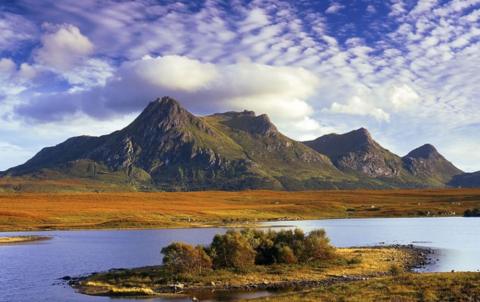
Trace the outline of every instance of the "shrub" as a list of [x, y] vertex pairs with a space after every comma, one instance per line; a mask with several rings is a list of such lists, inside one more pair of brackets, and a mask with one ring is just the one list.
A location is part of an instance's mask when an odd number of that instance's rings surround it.
[[223, 235], [216, 235], [214, 238], [210, 248], [210, 252], [213, 260], [213, 264], [215, 268], [232, 268], [241, 271], [245, 271], [254, 265], [255, 261], [256, 253], [252, 246], [251, 242], [247, 236], [237, 231], [227, 231], [227, 233]]
[[280, 246], [282, 247], [278, 247], [278, 263], [292, 264], [297, 263], [298, 260], [293, 251], [289, 246]]
[[334, 254], [334, 248], [330, 244], [329, 240], [326, 236], [325, 230], [314, 230], [306, 237], [304, 241], [303, 252], [298, 256], [302, 262], [308, 262], [312, 261], [325, 260], [333, 258]]
[[396, 264], [392, 264], [389, 269], [390, 274], [394, 275], [395, 276], [400, 275], [403, 271], [403, 270], [400, 266]]
[[184, 273], [201, 274], [212, 269], [212, 261], [211, 259], [202, 246], [198, 246], [194, 247], [188, 244], [180, 242], [174, 242], [160, 251], [164, 254], [163, 262], [166, 268], [173, 273]]
[[480, 208], [476, 208], [474, 209], [468, 209], [464, 212], [464, 216], [467, 217], [480, 217]]
[[172, 273], [200, 273], [212, 268], [219, 269], [223, 268], [241, 271], [246, 271], [255, 265], [290, 264], [326, 260], [334, 257], [334, 249], [330, 244], [324, 230], [312, 231], [307, 237], [301, 229], [289, 230], [284, 230], [277, 232], [271, 231], [247, 230], [238, 231], [230, 230], [223, 235], [216, 235], [208, 248], [195, 247], [182, 243], [174, 243], [161, 250], [165, 254], [164, 263]]

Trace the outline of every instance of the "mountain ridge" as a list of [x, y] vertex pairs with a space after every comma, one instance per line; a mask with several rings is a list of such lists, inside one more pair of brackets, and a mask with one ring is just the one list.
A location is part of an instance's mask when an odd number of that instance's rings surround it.
[[31, 177], [41, 179], [84, 179], [131, 190], [227, 190], [260, 189], [290, 190], [356, 188], [437, 187], [445, 186], [451, 179], [450, 175], [462, 172], [440, 155], [432, 145], [425, 145], [414, 150], [402, 158], [384, 148], [374, 140], [366, 128], [361, 128], [345, 134], [330, 134], [308, 142], [298, 142], [283, 135], [265, 114], [257, 115], [252, 111], [218, 113], [201, 117], [191, 114], [173, 98], [163, 97], [150, 102], [138, 117], [126, 127], [110, 134], [97, 137], [89, 136], [73, 137], [55, 146], [44, 148], [27, 162], [2, 173], [3, 177]]

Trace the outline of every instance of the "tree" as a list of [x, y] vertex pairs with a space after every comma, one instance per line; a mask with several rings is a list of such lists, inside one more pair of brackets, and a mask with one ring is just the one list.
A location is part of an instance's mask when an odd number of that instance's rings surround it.
[[297, 263], [298, 260], [293, 251], [289, 246], [281, 246], [277, 248], [277, 255], [278, 253], [277, 259], [278, 263], [292, 264]]
[[303, 251], [299, 258], [300, 258], [301, 262], [307, 262], [314, 261], [331, 259], [334, 255], [334, 248], [330, 244], [329, 240], [326, 235], [325, 231], [323, 230], [314, 230], [305, 238], [304, 243]]
[[214, 268], [232, 268], [241, 271], [246, 271], [255, 264], [256, 251], [253, 249], [252, 245], [247, 236], [237, 231], [230, 230], [223, 235], [216, 235], [213, 240], [210, 249], [211, 256], [213, 260]]
[[180, 242], [174, 242], [160, 251], [164, 254], [163, 263], [170, 272], [178, 274], [183, 273], [201, 274], [212, 269], [212, 261], [211, 259], [202, 246], [198, 246], [194, 247], [188, 244]]

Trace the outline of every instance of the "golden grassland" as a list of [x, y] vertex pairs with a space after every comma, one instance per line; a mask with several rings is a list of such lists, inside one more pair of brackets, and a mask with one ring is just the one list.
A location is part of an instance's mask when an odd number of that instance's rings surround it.
[[412, 273], [405, 273], [397, 276], [393, 276], [374, 278], [369, 280], [335, 284], [304, 291], [251, 300], [257, 302], [275, 301], [282, 302], [294, 302], [298, 301], [307, 302], [320, 301], [327, 302], [334, 301], [357, 302], [374, 302], [381, 301], [404, 302], [422, 301], [423, 302], [446, 301], [480, 301], [480, 273], [424, 273], [420, 274]]
[[248, 224], [266, 220], [283, 220], [333, 218], [376, 217], [460, 216], [467, 209], [480, 207], [480, 189], [438, 189], [436, 190], [373, 190], [288, 192], [282, 191], [252, 191], [230, 192], [211, 191], [199, 192], [166, 192], [144, 193], [137, 192], [119, 193], [0, 193], [0, 231], [25, 230], [68, 229], [148, 228], [193, 227], [221, 225]]
[[28, 242], [36, 241], [45, 240], [49, 239], [49, 237], [41, 236], [12, 236], [10, 237], [0, 237], [0, 245], [11, 244], [21, 243]]
[[388, 274], [392, 267], [398, 267], [400, 271], [407, 270], [417, 261], [415, 251], [411, 250], [385, 247], [386, 248], [348, 248], [336, 249], [337, 256], [332, 260], [305, 264], [281, 264], [265, 266], [258, 265], [244, 273], [222, 269], [200, 275], [176, 276], [177, 280], [169, 280], [170, 275], [163, 266], [139, 268], [124, 270], [115, 270], [110, 272], [95, 274], [79, 282], [76, 287], [83, 293], [94, 295], [119, 295], [132, 294], [143, 295], [162, 294], [164, 289], [168, 291], [167, 283], [181, 282], [183, 290], [187, 291], [203, 289], [215, 290], [242, 288], [267, 285], [271, 288], [275, 288], [277, 284], [289, 284], [305, 282], [315, 282], [344, 276], [352, 277], [359, 276], [368, 277]]

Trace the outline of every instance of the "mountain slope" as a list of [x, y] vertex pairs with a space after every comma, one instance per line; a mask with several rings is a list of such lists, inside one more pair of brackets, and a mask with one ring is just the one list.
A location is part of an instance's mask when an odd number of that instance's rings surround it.
[[206, 117], [196, 117], [180, 106], [178, 102], [167, 97], [151, 102], [138, 118], [125, 128], [112, 134], [99, 137], [80, 137], [72, 138], [54, 147], [45, 148], [24, 164], [6, 171], [7, 176], [34, 176], [38, 178], [87, 178], [109, 183], [123, 184], [134, 189], [189, 190], [216, 189], [286, 189], [304, 188], [302, 184], [306, 181], [314, 182], [314, 187], [335, 187], [335, 182], [350, 181], [351, 177], [344, 174], [334, 167], [328, 158], [282, 135], [270, 121], [266, 115], [257, 116], [252, 112], [218, 114]]
[[469, 173], [465, 173], [459, 174], [454, 176], [448, 184], [451, 186], [455, 187], [470, 188], [480, 188], [480, 171], [476, 171], [478, 172]]
[[402, 158], [405, 168], [414, 176], [431, 184], [439, 185], [443, 185], [447, 183], [456, 175], [463, 173], [463, 172], [446, 159], [437, 151], [435, 147], [429, 144], [426, 144], [413, 150]]
[[368, 131], [363, 128], [344, 134], [331, 134], [320, 137], [316, 140], [302, 143], [291, 139], [279, 132], [267, 115], [256, 115], [251, 111], [220, 113], [202, 117], [194, 116], [172, 98], [166, 97], [152, 101], [133, 122], [123, 129], [100, 137], [82, 136], [71, 138], [56, 146], [45, 148], [24, 164], [10, 169], [0, 174], [3, 184], [0, 189], [19, 191], [35, 188], [40, 190], [63, 186], [64, 190], [215, 190], [272, 189], [300, 190], [315, 189], [441, 187], [462, 172], [445, 159], [430, 144], [420, 147], [401, 158], [384, 148], [374, 140]]
[[384, 184], [399, 187], [440, 187], [444, 186], [451, 180], [453, 176], [463, 172], [457, 168], [443, 157], [432, 145], [427, 144], [412, 151], [403, 158], [395, 154], [384, 148], [373, 139], [368, 130], [362, 128], [343, 134], [331, 134], [320, 137], [312, 141], [303, 142], [308, 146], [319, 152], [327, 155], [332, 161], [336, 167], [345, 172], [351, 172], [381, 180]]
[[371, 177], [392, 177], [400, 175], [402, 164], [401, 158], [382, 147], [373, 139], [367, 129], [362, 128], [343, 134], [329, 134], [310, 141], [303, 142], [308, 146], [321, 153], [327, 155], [338, 168], [347, 171], [351, 170], [356, 171]]

